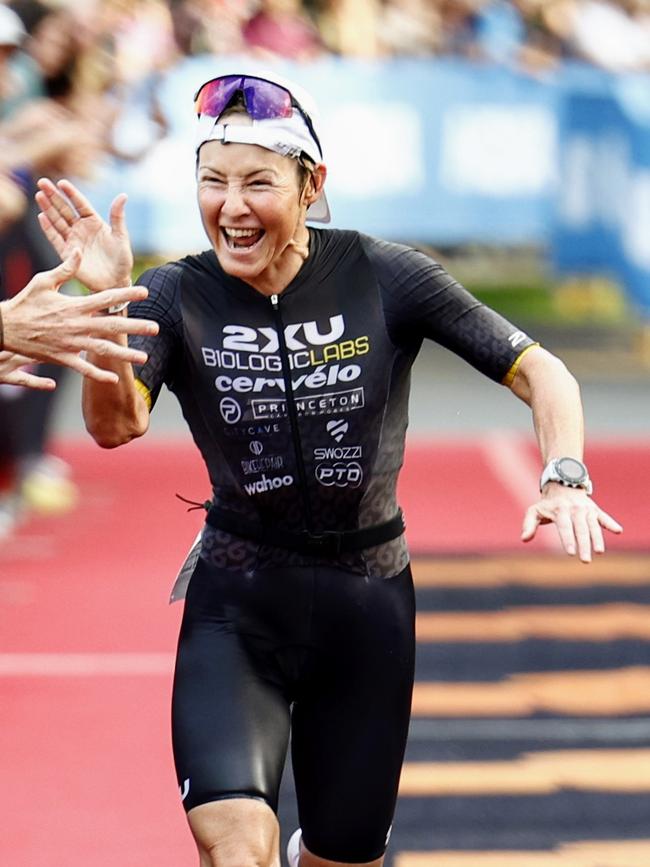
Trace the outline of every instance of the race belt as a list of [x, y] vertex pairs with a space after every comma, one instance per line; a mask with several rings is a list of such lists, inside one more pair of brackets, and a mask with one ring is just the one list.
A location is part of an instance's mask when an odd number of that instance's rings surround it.
[[354, 530], [312, 532], [307, 530], [292, 531], [272, 525], [264, 525], [247, 521], [236, 513], [211, 504], [205, 521], [212, 527], [260, 544], [286, 549], [307, 556], [334, 557], [340, 554], [354, 552], [380, 545], [399, 537], [405, 530], [404, 518], [400, 509], [392, 519], [380, 524]]

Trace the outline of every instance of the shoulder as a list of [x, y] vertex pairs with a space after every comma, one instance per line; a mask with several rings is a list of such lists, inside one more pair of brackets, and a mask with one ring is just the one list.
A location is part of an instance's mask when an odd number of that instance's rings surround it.
[[378, 277], [380, 283], [387, 288], [406, 287], [416, 287], [424, 283], [434, 283], [438, 289], [440, 283], [446, 284], [453, 281], [442, 265], [428, 253], [408, 245], [392, 242], [361, 234], [359, 238], [363, 249]]
[[184, 280], [202, 279], [201, 277], [214, 279], [215, 273], [219, 268], [216, 258], [210, 250], [206, 252], [194, 255], [190, 255], [178, 260], [155, 266], [144, 271], [138, 280], [138, 284], [147, 286], [150, 291], [150, 295], [164, 293], [170, 295], [177, 295]]

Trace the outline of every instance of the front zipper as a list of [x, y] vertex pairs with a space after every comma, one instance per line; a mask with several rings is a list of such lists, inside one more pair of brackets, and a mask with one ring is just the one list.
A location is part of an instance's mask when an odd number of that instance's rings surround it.
[[307, 477], [299, 433], [298, 416], [293, 389], [289, 359], [284, 330], [284, 324], [280, 307], [279, 295], [273, 294], [270, 298], [278, 336], [281, 364], [285, 387], [287, 411], [292, 437], [298, 477], [306, 524], [306, 528], [311, 534], [314, 530], [314, 525], [307, 481]]

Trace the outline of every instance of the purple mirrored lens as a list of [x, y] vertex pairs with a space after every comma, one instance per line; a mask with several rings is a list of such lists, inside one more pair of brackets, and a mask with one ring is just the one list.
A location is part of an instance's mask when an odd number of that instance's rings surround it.
[[238, 77], [226, 77], [208, 82], [200, 88], [195, 99], [195, 107], [197, 114], [205, 114], [212, 117], [218, 117], [224, 110], [238, 89], [241, 79]]
[[243, 89], [245, 104], [249, 115], [256, 120], [275, 118], [290, 117], [293, 111], [290, 93], [285, 89], [273, 83], [257, 79], [245, 78], [243, 82]]
[[255, 120], [284, 117], [290, 117], [292, 113], [291, 94], [284, 88], [262, 79], [239, 76], [228, 76], [207, 82], [196, 95], [195, 104], [196, 113], [218, 118], [228, 106], [237, 91], [242, 92], [246, 109], [251, 118]]

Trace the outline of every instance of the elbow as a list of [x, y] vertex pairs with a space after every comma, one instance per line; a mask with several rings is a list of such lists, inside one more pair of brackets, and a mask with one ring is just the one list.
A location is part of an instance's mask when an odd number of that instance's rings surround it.
[[579, 400], [580, 390], [578, 382], [561, 359], [542, 347], [536, 347], [534, 351], [529, 353], [523, 358], [518, 371], [510, 387], [513, 393], [526, 403], [530, 405], [533, 395], [540, 387], [547, 386], [554, 388], [561, 388], [566, 393], [573, 391]]
[[100, 432], [94, 432], [90, 429], [89, 432], [98, 446], [104, 449], [113, 449], [125, 444], [132, 440], [134, 436], [129, 436], [110, 433], [104, 431]]
[[113, 449], [126, 444], [140, 437], [146, 432], [148, 425], [144, 424], [123, 425], [121, 426], [101, 424], [95, 424], [87, 420], [86, 423], [86, 429], [98, 446], [104, 449]]

